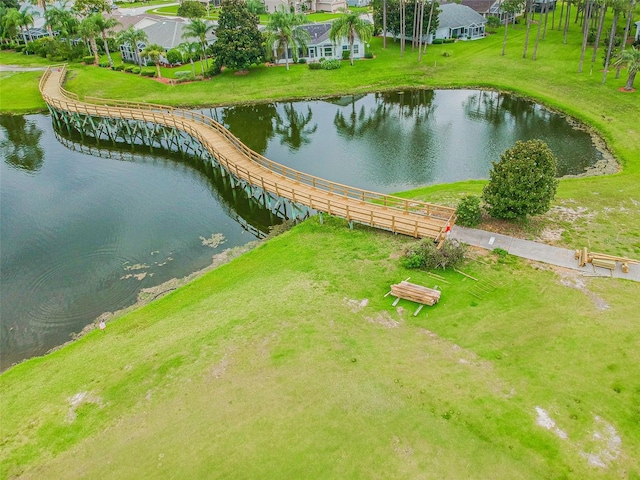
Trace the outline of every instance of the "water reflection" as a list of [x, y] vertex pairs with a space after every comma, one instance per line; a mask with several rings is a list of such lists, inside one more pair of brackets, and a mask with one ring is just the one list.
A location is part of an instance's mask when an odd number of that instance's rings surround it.
[[235, 135], [261, 146], [260, 153], [275, 161], [296, 169], [337, 182], [385, 193], [410, 189], [430, 184], [487, 178], [492, 163], [518, 140], [541, 139], [547, 143], [559, 159], [559, 176], [582, 173], [602, 158], [586, 132], [575, 128], [564, 117], [527, 100], [499, 92], [462, 90], [433, 91], [423, 89], [347, 96], [319, 100], [269, 104], [264, 108], [268, 114], [260, 112], [261, 106], [232, 107], [233, 113], [244, 110], [259, 119], [275, 122], [266, 139], [259, 127], [253, 130], [251, 122], [245, 122], [240, 129], [226, 120], [228, 108], [214, 109], [215, 114]]
[[306, 114], [297, 111], [293, 103], [284, 104], [284, 116], [276, 115], [276, 122], [275, 133], [279, 135], [281, 144], [287, 145], [292, 152], [299, 150], [303, 145], [307, 145], [311, 143], [310, 136], [316, 132], [318, 127], [316, 123], [312, 126], [308, 126], [313, 117], [312, 109], [308, 105]]
[[266, 150], [268, 143], [273, 137], [275, 133], [275, 125], [278, 114], [275, 103], [267, 103], [266, 104], [233, 106], [222, 109], [213, 109], [203, 110], [202, 113], [210, 116], [220, 123], [225, 125], [246, 145], [251, 149], [258, 153], [263, 154]]
[[10, 115], [0, 115], [0, 125], [4, 130], [3, 138], [0, 139], [0, 150], [5, 162], [9, 165], [16, 168], [31, 172], [36, 172], [42, 167], [44, 153], [39, 141], [43, 132], [33, 121], [27, 120], [24, 116]]

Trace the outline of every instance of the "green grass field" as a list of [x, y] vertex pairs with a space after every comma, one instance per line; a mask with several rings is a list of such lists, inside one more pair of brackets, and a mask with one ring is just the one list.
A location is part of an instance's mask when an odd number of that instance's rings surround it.
[[[159, 300], [109, 322], [105, 333], [96, 331], [52, 354], [25, 362], [0, 375], [0, 478], [308, 478], [595, 479], [640, 478], [640, 333], [636, 310], [640, 284], [627, 281], [585, 277], [512, 258], [474, 251], [462, 270], [480, 280], [485, 292], [474, 297], [474, 281], [455, 272], [437, 272], [445, 281], [400, 267], [401, 250], [413, 240], [360, 227], [350, 230], [343, 221], [325, 218], [323, 226], [313, 218]], [[79, 94], [184, 105], [213, 105], [272, 99], [293, 98], [414, 87], [490, 87], [518, 93], [564, 111], [598, 131], [624, 167], [617, 175], [563, 180], [551, 213], [510, 229], [532, 238], [548, 227], [562, 229], [558, 244], [640, 257], [640, 133], [638, 129], [639, 94], [618, 93], [627, 76], [601, 84], [599, 72], [577, 74], [579, 44], [576, 32], [565, 46], [549, 31], [535, 62], [521, 58], [523, 28], [511, 32], [506, 57], [500, 57], [501, 34], [477, 41], [430, 47], [421, 65], [410, 50], [400, 59], [397, 44], [382, 51], [380, 38], [371, 42], [377, 58], [333, 71], [312, 71], [298, 64], [289, 72], [279, 67], [258, 67], [245, 77], [226, 72], [210, 81], [172, 86], [103, 69], [73, 65], [67, 88]], [[416, 305], [402, 300], [396, 310], [387, 294], [390, 284], [406, 279], [443, 290], [441, 302], [413, 317]], [[402, 195], [454, 204], [463, 193], [480, 193], [482, 181], [422, 188]], [[37, 75], [18, 74], [0, 78], [3, 103], [8, 91], [37, 92]], [[22, 111], [7, 100], [2, 110]], [[17, 76], [24, 82], [4, 83]]]

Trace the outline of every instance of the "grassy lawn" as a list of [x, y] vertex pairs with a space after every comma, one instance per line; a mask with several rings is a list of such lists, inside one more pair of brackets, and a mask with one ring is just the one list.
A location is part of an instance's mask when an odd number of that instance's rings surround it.
[[[575, 276], [516, 259], [477, 252], [462, 270], [480, 280], [485, 288], [478, 298], [472, 294], [475, 281], [455, 272], [438, 272], [445, 281], [400, 267], [400, 250], [412, 240], [363, 228], [348, 229], [344, 222], [325, 218], [324, 226], [312, 219], [167, 296], [109, 323], [106, 332], [93, 331], [81, 340], [50, 355], [25, 362], [0, 375], [1, 478], [321, 478], [558, 478], [577, 479], [640, 478], [640, 327], [636, 312], [640, 285], [629, 281]], [[599, 72], [577, 74], [580, 44], [577, 31], [564, 46], [558, 32], [548, 31], [535, 62], [522, 58], [523, 27], [510, 31], [506, 57], [500, 56], [501, 33], [480, 41], [430, 47], [421, 64], [409, 49], [401, 60], [397, 43], [383, 51], [380, 38], [370, 42], [377, 58], [333, 71], [310, 71], [306, 66], [254, 68], [244, 77], [228, 71], [208, 81], [170, 86], [148, 79], [94, 67], [72, 66], [67, 88], [79, 94], [180, 105], [216, 105], [255, 101], [376, 91], [385, 89], [487, 87], [518, 93], [563, 111], [596, 129], [624, 167], [617, 175], [562, 180], [552, 212], [514, 229], [521, 235], [534, 237], [547, 227], [562, 229], [558, 244], [640, 257], [640, 132], [638, 128], [639, 95], [618, 93], [626, 78], [610, 74], [604, 86]], [[2, 112], [42, 109], [35, 73], [0, 76]], [[396, 310], [387, 294], [390, 284], [406, 279], [443, 290], [441, 302], [413, 317], [416, 305], [402, 301]], [[484, 182], [474, 181], [418, 189], [401, 195], [452, 204], [464, 193], [480, 193]], [[30, 99], [19, 106], [13, 92]]]
[[[500, 259], [492, 253], [472, 261], [462, 269], [495, 289], [478, 298], [471, 294], [473, 281], [455, 272], [442, 272], [447, 283], [420, 272], [403, 270], [396, 257], [409, 239], [359, 228], [350, 231], [344, 222], [326, 219], [323, 226], [314, 218], [164, 298], [109, 324], [105, 333], [96, 331], [64, 350], [17, 366], [0, 376], [3, 420], [2, 478], [140, 478], [165, 478], [179, 472], [179, 478], [425, 478], [637, 478], [640, 453], [640, 331], [630, 299], [640, 294], [639, 284], [607, 279], [587, 279], [536, 268], [514, 258]], [[441, 303], [414, 318], [415, 304], [402, 301], [397, 310], [385, 296], [390, 284], [410, 276], [416, 283], [443, 288]], [[558, 430], [548, 430], [536, 424], [547, 412]], [[589, 466], [587, 458], [600, 459], [606, 467]]]

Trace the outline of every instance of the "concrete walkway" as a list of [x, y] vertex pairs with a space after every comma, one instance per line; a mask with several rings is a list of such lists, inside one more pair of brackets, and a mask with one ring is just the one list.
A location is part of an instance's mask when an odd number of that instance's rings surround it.
[[[497, 248], [505, 249], [508, 253], [516, 256], [582, 272], [586, 274], [594, 274], [594, 267], [590, 264], [584, 267], [578, 267], [578, 263], [574, 256], [574, 250], [556, 247], [540, 243], [511, 237], [486, 231], [458, 226], [454, 226], [451, 232], [451, 238], [456, 239], [466, 244], [490, 250]], [[629, 264], [629, 273], [622, 273], [619, 263], [613, 273], [613, 277], [640, 282], [640, 264]], [[595, 274], [609, 275], [611, 271], [605, 268], [595, 267]]]

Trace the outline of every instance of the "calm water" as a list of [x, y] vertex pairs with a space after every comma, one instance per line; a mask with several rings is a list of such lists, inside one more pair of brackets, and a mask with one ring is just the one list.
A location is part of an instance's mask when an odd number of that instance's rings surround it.
[[492, 162], [517, 141], [539, 138], [546, 142], [559, 159], [559, 176], [581, 173], [602, 158], [586, 132], [573, 128], [564, 117], [523, 99], [494, 92], [463, 90], [421, 91], [383, 93], [318, 101], [267, 104], [203, 110], [225, 125], [251, 148], [271, 159], [295, 169], [345, 184], [385, 193], [396, 192], [430, 184], [487, 178]]
[[[75, 138], [57, 140], [48, 115], [0, 116], [0, 197], [0, 349], [1, 368], [49, 349], [64, 342], [105, 311], [112, 311], [133, 304], [140, 290], [206, 267], [217, 252], [256, 239], [256, 232], [266, 232], [270, 224], [281, 221], [230, 187], [216, 171], [171, 153], [128, 147], [96, 148]], [[572, 128], [563, 118], [529, 102], [498, 93], [470, 91], [421, 91], [379, 94], [305, 102], [269, 104], [204, 110], [223, 123], [254, 150], [296, 169], [350, 185], [382, 192], [393, 192], [428, 184], [487, 177], [492, 162], [518, 139], [543, 138], [560, 158], [560, 175], [580, 173], [601, 158], [586, 133]]]

